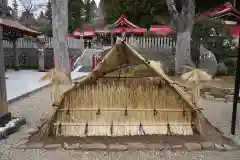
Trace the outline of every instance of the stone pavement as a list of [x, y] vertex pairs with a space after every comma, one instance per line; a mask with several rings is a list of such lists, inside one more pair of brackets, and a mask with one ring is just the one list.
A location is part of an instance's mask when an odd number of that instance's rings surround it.
[[[201, 99], [199, 103], [199, 106], [204, 109], [202, 111], [207, 119], [223, 133], [226, 135], [231, 136], [230, 134], [231, 128], [232, 108], [233, 106], [232, 102], [226, 102], [219, 100], [211, 100]], [[237, 121], [236, 124], [236, 134], [233, 138], [240, 143], [240, 108], [238, 103]]]
[[[50, 84], [50, 82], [48, 81], [40, 82], [39, 79], [46, 73], [42, 72], [38, 72], [37, 70], [21, 70], [19, 71], [7, 70], [6, 75], [7, 79], [6, 80], [7, 96], [7, 100], [10, 102], [17, 100], [16, 98], [22, 95], [27, 94], [32, 91], [37, 90]], [[79, 72], [75, 72], [71, 74], [73, 79], [80, 77], [87, 74], [88, 73]]]

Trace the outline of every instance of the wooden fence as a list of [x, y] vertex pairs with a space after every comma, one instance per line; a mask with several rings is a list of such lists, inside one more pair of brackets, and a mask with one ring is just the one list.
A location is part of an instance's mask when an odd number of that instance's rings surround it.
[[[156, 48], [156, 49], [160, 48], [164, 48], [168, 49], [172, 48], [175, 44], [175, 41], [170, 37], [148, 37], [144, 36], [140, 37], [134, 36], [132, 37], [127, 37], [126, 41], [130, 44], [136, 46], [136, 47], [147, 48]], [[37, 48], [36, 43], [35, 43], [29, 39], [21, 38], [20, 37], [17, 41], [17, 48]], [[68, 44], [69, 48], [77, 49], [78, 48], [84, 48], [84, 41], [81, 39], [68, 38]], [[52, 48], [52, 37], [48, 37], [44, 39], [47, 43], [48, 48]], [[3, 44], [4, 48], [10, 48], [12, 47], [12, 43], [8, 41], [3, 41]]]
[[131, 37], [127, 37], [126, 39], [127, 43], [128, 43], [134, 46], [144, 48], [156, 48], [156, 49], [160, 48], [164, 48], [169, 49], [173, 47], [174, 45], [175, 47], [175, 41], [170, 37], [145, 37], [147, 36], [137, 37], [133, 36]]
[[[36, 43], [35, 44], [32, 40], [24, 38], [19, 38], [17, 41], [17, 48], [37, 48]], [[80, 48], [84, 48], [84, 41], [80, 39], [78, 39], [68, 38], [68, 47], [71, 48], [76, 49]], [[52, 48], [52, 37], [48, 37], [46, 38], [45, 39], [45, 40], [47, 44], [48, 48]], [[3, 44], [4, 48], [10, 48], [12, 47], [12, 43], [9, 41], [3, 41]]]

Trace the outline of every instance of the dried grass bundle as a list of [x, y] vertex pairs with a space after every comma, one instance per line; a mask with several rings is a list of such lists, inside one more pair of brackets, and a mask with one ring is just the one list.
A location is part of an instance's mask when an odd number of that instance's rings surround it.
[[208, 81], [212, 80], [212, 76], [206, 72], [202, 70], [197, 68], [193, 68], [189, 67], [191, 70], [191, 71], [186, 73], [182, 75], [181, 74], [181, 79], [182, 79], [188, 82], [192, 89], [192, 94], [193, 92], [192, 99], [193, 103], [197, 104], [198, 100], [200, 96], [200, 90], [201, 86], [200, 82]]
[[59, 101], [60, 95], [72, 85], [71, 81], [67, 75], [65, 73], [58, 71], [54, 68], [47, 72], [44, 76], [40, 78], [40, 81], [45, 81], [47, 80], [51, 81], [52, 85], [51, 99], [52, 99], [54, 103]]
[[89, 136], [97, 135], [106, 136], [143, 135], [160, 134], [167, 135], [165, 134], [189, 135], [193, 134], [191, 126], [191, 110], [186, 107], [185, 101], [182, 101], [179, 95], [174, 94], [169, 87], [164, 85], [160, 79], [148, 80], [143, 79], [125, 80], [112, 80], [102, 79], [93, 85], [87, 85], [80, 89], [76, 89], [76, 91], [69, 96], [65, 97], [63, 104], [64, 108], [58, 110], [55, 122], [61, 122], [61, 133], [59, 133], [59, 124], [55, 124], [56, 131], [56, 135]]

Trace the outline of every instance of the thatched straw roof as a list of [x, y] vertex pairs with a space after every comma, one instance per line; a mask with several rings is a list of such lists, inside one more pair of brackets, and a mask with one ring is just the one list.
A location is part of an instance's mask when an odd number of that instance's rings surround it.
[[[169, 134], [168, 130], [171, 130], [171, 133], [185, 135], [189, 135], [194, 134], [191, 125], [195, 122], [196, 114], [194, 106], [186, 95], [163, 71], [159, 62], [153, 61], [148, 61], [129, 45], [120, 39], [118, 38], [116, 43], [99, 64], [96, 69], [86, 76], [82, 78], [70, 89], [63, 94], [59, 102], [54, 115], [46, 126], [42, 130], [42, 132], [51, 132], [56, 136], [55, 132], [59, 132], [59, 128], [65, 127], [65, 129], [61, 129], [62, 135], [67, 135], [84, 136], [86, 131], [91, 132], [89, 126], [95, 126], [94, 132], [86, 134], [89, 135], [100, 135], [100, 129], [104, 134], [110, 135], [109, 126], [111, 131], [114, 131], [114, 126], [125, 126], [119, 131], [111, 134], [116, 136], [127, 135], [121, 131], [131, 130], [131, 134], [143, 134], [141, 133], [133, 133], [139, 124], [144, 126], [143, 128], [148, 131], [143, 133], [155, 134]], [[150, 72], [155, 73], [158, 80], [158, 84], [163, 85], [162, 89], [157, 89], [148, 92], [143, 88], [134, 82], [130, 82], [131, 86], [126, 89], [121, 85], [119, 85], [120, 91], [116, 88], [112, 87], [112, 89], [99, 88], [90, 88], [91, 95], [87, 96], [84, 94], [88, 94], [86, 90], [87, 86], [94, 83], [99, 79], [105, 77], [109, 73], [113, 72], [128, 65], [140, 65], [138, 64], [144, 65], [148, 68]], [[114, 97], [120, 96], [115, 92], [130, 93], [136, 94], [132, 92], [136, 89], [138, 89], [140, 93], [145, 90], [144, 96], [136, 101], [143, 101], [142, 105], [139, 103], [134, 107], [130, 103], [128, 107], [132, 114], [124, 117], [122, 113], [126, 107], [123, 103], [119, 106], [112, 106], [114, 102]], [[105, 110], [103, 115], [95, 117], [101, 112], [96, 110], [96, 104], [94, 99], [87, 100], [86, 97], [95, 95], [99, 101], [101, 94], [101, 90], [110, 93], [104, 93], [106, 97], [112, 96], [108, 102], [98, 106], [97, 108]], [[162, 104], [146, 104], [148, 100], [142, 100], [150, 93], [155, 92], [154, 100], [159, 99], [155, 102]], [[157, 111], [159, 116], [151, 116]], [[106, 110], [101, 106], [110, 107]], [[129, 129], [128, 125], [132, 125], [133, 127]], [[163, 126], [161, 130], [158, 125]], [[99, 120], [98, 121], [98, 117], [103, 119]], [[133, 99], [134, 95], [129, 99]], [[107, 127], [103, 127], [105, 123]], [[121, 104], [121, 100], [116, 100], [120, 102]], [[89, 103], [85, 102], [83, 101], [89, 101]], [[98, 125], [100, 128], [96, 129]], [[70, 116], [76, 116], [74, 118]], [[101, 122], [101, 124], [95, 124]]]
[[92, 82], [100, 78], [109, 73], [121, 68], [120, 66], [127, 65], [133, 65], [142, 64], [146, 65], [149, 69], [149, 71], [153, 71], [157, 74], [155, 75], [163, 78], [166, 82], [170, 83], [172, 82], [170, 78], [166, 75], [165, 74], [161, 67], [161, 64], [158, 63], [160, 62], [150, 61], [147, 60], [142, 56], [129, 45], [123, 41], [119, 38], [118, 38], [115, 46], [110, 50], [99, 64], [95, 70], [87, 76], [82, 79], [78, 82], [78, 86], [82, 84], [84, 84], [88, 82]]

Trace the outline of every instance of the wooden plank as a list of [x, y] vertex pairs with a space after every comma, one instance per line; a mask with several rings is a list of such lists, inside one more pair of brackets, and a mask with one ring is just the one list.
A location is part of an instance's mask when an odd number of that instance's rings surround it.
[[3, 42], [2, 29], [0, 25], [0, 113], [3, 113], [8, 112], [7, 97], [6, 93], [6, 89], [5, 70], [4, 55], [3, 46]]

